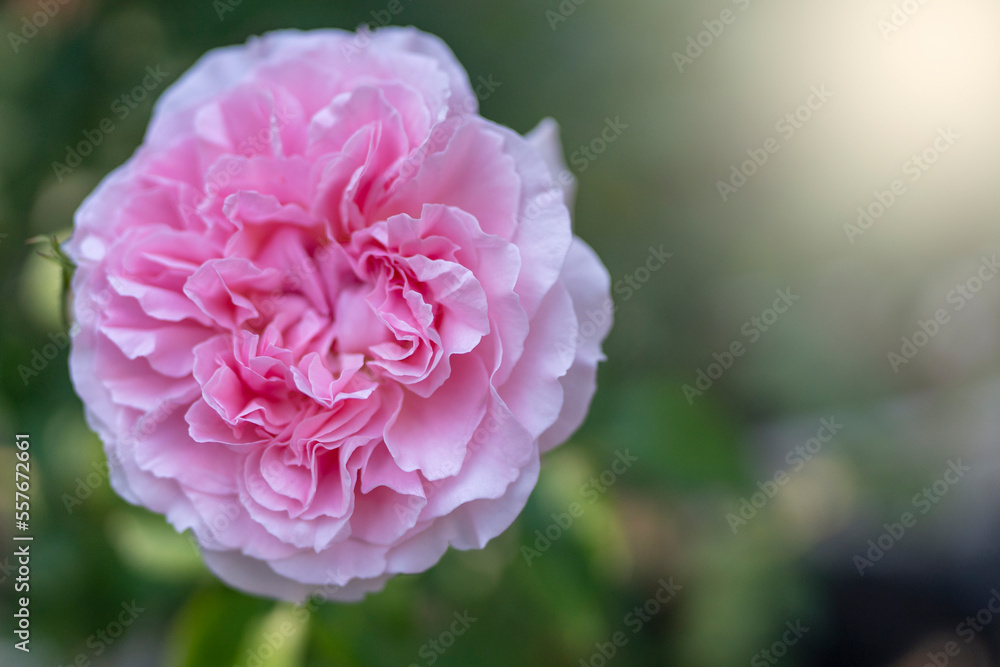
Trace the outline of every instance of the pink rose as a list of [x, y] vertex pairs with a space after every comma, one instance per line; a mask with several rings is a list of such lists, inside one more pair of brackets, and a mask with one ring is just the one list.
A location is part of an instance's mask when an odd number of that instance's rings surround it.
[[73, 382], [110, 457], [113, 487], [127, 500], [164, 514], [178, 530], [192, 529], [209, 567], [234, 588], [298, 602], [311, 594], [338, 600], [357, 600], [395, 574], [425, 571], [451, 547], [480, 549], [515, 520], [537, 480], [540, 453], [562, 442], [581, 424], [593, 394], [601, 343], [610, 326], [609, 277], [593, 251], [571, 233], [568, 184], [554, 123], [546, 120], [526, 138], [481, 118], [467, 75], [442, 41], [413, 29], [388, 28], [371, 33], [281, 31], [207, 54], [159, 99], [143, 144], [128, 162], [108, 176], [79, 209], [68, 251], [78, 266], [73, 282], [76, 321], [70, 363]]

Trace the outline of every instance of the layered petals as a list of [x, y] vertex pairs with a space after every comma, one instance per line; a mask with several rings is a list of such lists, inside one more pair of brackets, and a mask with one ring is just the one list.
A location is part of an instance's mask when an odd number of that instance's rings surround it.
[[444, 43], [414, 29], [388, 28], [369, 33], [279, 31], [210, 53], [166, 91], [157, 104], [143, 144], [129, 161], [109, 175], [79, 209], [67, 251], [75, 263], [71, 373], [91, 426], [105, 443], [114, 489], [126, 499], [164, 515], [179, 530], [191, 530], [211, 570], [234, 587], [258, 595], [300, 601], [311, 595], [350, 602], [379, 589], [395, 574], [419, 572], [433, 565], [448, 548], [479, 549], [509, 526], [523, 508], [540, 472], [540, 453], [566, 440], [586, 416], [611, 319], [608, 274], [594, 252], [571, 233], [570, 208], [574, 183], [562, 173], [557, 126], [548, 120], [526, 138], [481, 118], [466, 74]]

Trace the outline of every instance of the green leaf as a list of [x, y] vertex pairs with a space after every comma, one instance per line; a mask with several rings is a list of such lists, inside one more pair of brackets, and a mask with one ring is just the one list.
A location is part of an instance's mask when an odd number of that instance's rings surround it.
[[168, 643], [169, 651], [164, 664], [168, 667], [216, 667], [240, 664], [241, 660], [239, 653], [246, 628], [261, 619], [274, 604], [270, 602], [248, 597], [217, 584], [194, 593], [175, 618]]
[[300, 667], [303, 663], [303, 658], [308, 639], [311, 614], [306, 607], [282, 602], [258, 622], [250, 624], [237, 654], [238, 664], [252, 664], [261, 667]]

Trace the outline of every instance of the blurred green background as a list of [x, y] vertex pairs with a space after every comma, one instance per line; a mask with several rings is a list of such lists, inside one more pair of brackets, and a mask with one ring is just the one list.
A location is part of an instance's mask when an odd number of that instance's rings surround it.
[[[988, 604], [1000, 579], [1000, 288], [992, 262], [1000, 241], [996, 179], [1000, 88], [1000, 9], [988, 1], [767, 3], [750, 0], [510, 0], [494, 3], [401, 0], [397, 15], [385, 1], [145, 0], [21, 0], [0, 8], [0, 431], [3, 665], [237, 666], [362, 665], [997, 665], [998, 628]], [[115, 110], [113, 103], [159, 65], [171, 83], [206, 50], [273, 29], [387, 24], [415, 25], [445, 39], [469, 72], [501, 83], [480, 105], [483, 116], [525, 133], [546, 115], [559, 120], [567, 159], [579, 182], [575, 230], [598, 251], [611, 272], [618, 309], [590, 418], [572, 440], [545, 457], [539, 484], [520, 520], [481, 552], [451, 553], [424, 575], [398, 577], [362, 603], [301, 609], [245, 596], [224, 587], [207, 572], [187, 536], [177, 535], [161, 517], [124, 503], [106, 484], [101, 444], [87, 428], [68, 378], [65, 348], [29, 377], [23, 371], [61, 329], [59, 269], [25, 242], [39, 234], [69, 235], [73, 212], [88, 192], [139, 145], [160, 86], [61, 181], [52, 165]], [[13, 434], [32, 435], [31, 652], [13, 650]], [[660, 246], [673, 256], [655, 272], [641, 268]], [[24, 26], [44, 6], [59, 8], [36, 32]], [[125, 604], [136, 617], [113, 642], [114, 625]], [[638, 461], [619, 475], [611, 466], [626, 450]], [[597, 142], [608, 122], [625, 126], [609, 142]], [[584, 509], [567, 528], [565, 514], [575, 502]], [[949, 463], [969, 467], [958, 480]], [[895, 526], [909, 511], [913, 526]]]

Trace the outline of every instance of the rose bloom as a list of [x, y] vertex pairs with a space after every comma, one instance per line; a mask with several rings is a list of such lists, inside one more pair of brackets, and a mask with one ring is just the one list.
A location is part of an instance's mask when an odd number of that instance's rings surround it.
[[297, 602], [309, 596], [352, 601], [382, 587], [393, 574], [423, 572], [449, 548], [479, 549], [513, 523], [538, 479], [540, 454], [567, 439], [586, 415], [611, 318], [608, 273], [592, 250], [572, 234], [568, 204], [573, 182], [563, 164], [554, 121], [545, 121], [526, 137], [481, 118], [468, 76], [442, 41], [414, 29], [388, 28], [369, 33], [280, 31], [206, 54], [159, 99], [142, 146], [90, 195], [77, 212], [67, 251], [78, 266], [72, 282], [75, 320], [69, 369], [91, 425], [105, 443], [115, 490], [128, 501], [164, 514], [178, 531], [191, 529], [209, 568], [233, 588]]

